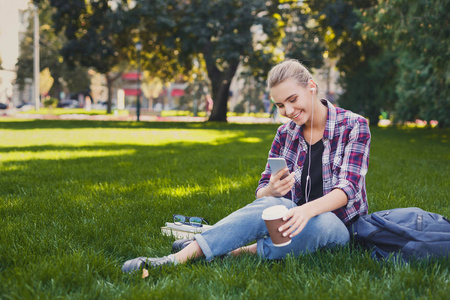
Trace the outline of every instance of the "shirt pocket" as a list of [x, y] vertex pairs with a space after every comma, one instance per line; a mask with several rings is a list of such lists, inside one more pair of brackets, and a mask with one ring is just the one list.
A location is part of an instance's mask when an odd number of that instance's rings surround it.
[[342, 156], [336, 155], [334, 158], [332, 165], [332, 184], [333, 186], [337, 185], [338, 181], [339, 181], [339, 177], [341, 169], [342, 161]]
[[323, 164], [323, 186], [324, 194], [326, 194], [331, 191], [333, 186], [333, 182], [332, 165], [330, 162], [326, 163]]

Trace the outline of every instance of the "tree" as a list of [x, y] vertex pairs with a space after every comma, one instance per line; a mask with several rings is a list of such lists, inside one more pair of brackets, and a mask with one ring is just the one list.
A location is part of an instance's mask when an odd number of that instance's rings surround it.
[[286, 17], [291, 19], [290, 25], [286, 28], [284, 37], [282, 42], [286, 58], [295, 58], [301, 61], [306, 67], [318, 69], [323, 66], [323, 55], [326, 50], [326, 46], [321, 31], [320, 24], [314, 19], [309, 6], [305, 4], [301, 6], [299, 11], [292, 13], [290, 12]]
[[336, 66], [340, 73], [340, 82], [345, 92], [338, 99], [339, 105], [361, 114], [369, 118], [371, 124], [377, 125], [381, 110], [392, 108], [395, 100], [395, 74], [396, 68], [390, 64], [395, 58], [387, 52], [385, 54], [385, 46], [375, 42], [364, 35], [364, 31], [361, 27], [362, 19], [361, 13], [377, 5], [377, 0], [336, 0], [326, 1], [310, 0], [309, 4], [313, 15], [319, 24], [321, 34], [325, 42], [329, 57], [338, 59]]
[[356, 26], [360, 20], [360, 18], [355, 10], [358, 8], [356, 3], [359, 3], [359, 7], [368, 5], [374, 1], [331, 0], [327, 1], [312, 0], [308, 2], [312, 14], [319, 25], [319, 31], [325, 42], [329, 57], [334, 58], [338, 58], [337, 68], [344, 73], [357, 68], [360, 63], [365, 60], [365, 52], [362, 46], [362, 39]]
[[[134, 15], [140, 19], [139, 32], [139, 37], [144, 43], [144, 49], [148, 54], [146, 67], [160, 73], [163, 68], [169, 73], [160, 75], [172, 76], [175, 70], [189, 74], [194, 58], [205, 62], [207, 73], [211, 83], [214, 106], [209, 121], [226, 121], [226, 114], [228, 110], [229, 87], [240, 63], [251, 68], [254, 78], [263, 78], [271, 66], [283, 58], [281, 54], [277, 57], [274, 53], [277, 47], [281, 47], [281, 41], [284, 36], [283, 30], [288, 25], [290, 14], [297, 12], [301, 14], [297, 1], [233, 0], [196, 0], [186, 1], [170, 0], [164, 1], [160, 0], [152, 1], [136, 1], [136, 6], [133, 10]], [[260, 33], [256, 39], [255, 33]]]
[[345, 90], [344, 95], [339, 98], [339, 104], [343, 107], [349, 108], [353, 111], [363, 115], [369, 119], [371, 125], [377, 125], [382, 111], [393, 112], [397, 96], [395, 91], [397, 68], [395, 63], [396, 55], [394, 52], [384, 51], [383, 52], [359, 65], [356, 69], [349, 70], [345, 74], [345, 78], [341, 82]]
[[39, 91], [40, 95], [47, 94], [52, 86], [53, 86], [54, 80], [54, 79], [51, 75], [50, 70], [47, 68], [40, 72], [40, 77], [39, 84], [40, 82]]
[[[62, 81], [66, 82], [71, 91], [83, 91], [89, 89], [89, 80], [86, 68], [78, 67], [71, 72], [68, 67], [63, 58], [59, 52], [66, 41], [65, 36], [55, 34], [52, 25], [52, 15], [54, 11], [47, 0], [42, 0], [39, 4], [38, 12], [41, 26], [39, 30], [40, 40], [40, 72], [48, 68], [54, 81], [49, 93], [52, 96], [59, 99], [61, 90], [63, 90]], [[16, 82], [22, 91], [25, 84], [25, 79], [31, 77], [33, 73], [33, 33], [34, 23], [30, 15], [27, 29], [24, 38], [21, 42], [20, 49], [20, 53], [17, 64], [17, 77]]]
[[123, 19], [126, 15], [128, 1], [117, 1], [99, 0], [95, 1], [75, 0], [70, 1], [62, 0], [50, 0], [51, 5], [56, 9], [52, 17], [56, 32], [63, 31], [67, 41], [61, 49], [61, 53], [65, 60], [71, 67], [80, 66], [91, 68], [101, 74], [105, 75], [108, 90], [107, 113], [111, 113], [112, 99], [112, 86], [114, 81], [120, 77], [121, 71], [119, 67], [123, 61], [127, 61], [130, 55], [129, 51], [129, 47], [133, 45], [130, 41], [129, 37], [124, 29], [128, 28], [126, 25], [128, 21]]
[[450, 2], [446, 0], [437, 0], [433, 1], [421, 0], [406, 1], [402, 0], [392, 0], [390, 1], [380, 1], [379, 5], [370, 10], [365, 17], [365, 28], [369, 37], [377, 42], [390, 45], [391, 49], [397, 53], [396, 64], [398, 68], [397, 80], [395, 88], [398, 95], [395, 111], [396, 119], [400, 121], [413, 121], [418, 118], [428, 121], [437, 119], [440, 127], [450, 127], [450, 38], [450, 28], [447, 15], [450, 8]]
[[407, 1], [403, 0], [378, 1], [374, 0], [336, 0], [324, 1], [312, 0], [308, 2], [322, 29], [330, 56], [338, 58], [337, 66], [340, 71], [342, 84], [345, 90], [344, 94], [339, 98], [339, 104], [366, 115], [370, 118], [372, 124], [376, 124], [380, 110], [390, 110], [398, 121], [412, 121], [419, 118], [429, 121], [435, 119], [439, 121], [439, 126], [450, 126], [449, 74], [450, 48], [448, 19], [446, 15], [450, 7], [450, 2], [446, 0], [438, 0], [434, 1], [420, 0]]
[[[263, 80], [271, 66], [283, 58], [281, 39], [294, 35], [285, 35], [283, 31], [294, 19], [292, 13], [301, 14], [301, 7], [293, 0], [266, 1], [262, 0], [211, 0], [156, 0], [152, 1], [140, 0], [133, 1], [121, 0], [114, 1], [102, 0], [93, 1], [83, 0], [50, 0], [56, 11], [53, 15], [54, 28], [58, 32], [63, 31], [67, 39], [61, 51], [65, 61], [74, 66], [78, 65], [92, 68], [106, 76], [108, 84], [108, 112], [110, 111], [111, 93], [111, 83], [115, 78], [112, 72], [119, 64], [135, 56], [134, 44], [138, 41], [143, 42], [142, 61], [144, 70], [152, 71], [152, 76], [170, 80], [177, 74], [192, 75], [193, 62], [197, 60], [204, 65], [211, 83], [212, 94], [215, 103], [210, 119], [212, 121], [226, 121], [229, 87], [240, 63], [249, 68], [256, 80]], [[291, 55], [305, 54], [301, 47], [292, 47], [296, 43], [291, 43]], [[308, 26], [302, 26], [302, 30], [308, 30]], [[297, 42], [298, 36], [290, 40]], [[129, 9], [128, 4], [134, 7]]]

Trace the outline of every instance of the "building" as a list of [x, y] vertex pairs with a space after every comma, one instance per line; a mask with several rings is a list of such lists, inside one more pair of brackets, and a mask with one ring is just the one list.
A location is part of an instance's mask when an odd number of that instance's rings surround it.
[[[24, 36], [28, 22], [28, 18], [29, 14], [28, 9], [29, 0], [0, 0], [0, 57], [2, 61], [2, 68], [0, 71], [0, 103], [10, 104], [15, 105], [19, 105], [19, 93], [17, 87], [13, 85], [16, 78], [16, 65], [19, 54], [19, 49], [21, 38]], [[28, 91], [30, 99], [31, 99], [31, 91]]]

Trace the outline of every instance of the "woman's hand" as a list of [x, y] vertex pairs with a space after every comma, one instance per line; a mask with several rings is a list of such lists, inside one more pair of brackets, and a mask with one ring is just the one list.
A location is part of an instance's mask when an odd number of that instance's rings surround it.
[[285, 195], [293, 188], [295, 181], [295, 173], [291, 173], [289, 175], [282, 179], [281, 178], [287, 171], [289, 174], [289, 172], [288, 168], [285, 168], [281, 170], [276, 174], [271, 176], [270, 179], [269, 183], [265, 188], [265, 193], [263, 193], [267, 196], [270, 196], [281, 197]]
[[302, 206], [298, 206], [291, 209], [288, 212], [283, 218], [284, 221], [288, 220], [284, 225], [280, 226], [278, 230], [283, 233], [283, 236], [288, 236], [293, 237], [300, 233], [306, 225], [309, 220], [314, 216], [307, 208], [307, 206], [303, 205]]
[[348, 204], [348, 198], [345, 192], [338, 188], [333, 190], [329, 193], [313, 201], [308, 202], [302, 205], [290, 209], [283, 218], [284, 221], [287, 221], [284, 225], [280, 226], [278, 230], [283, 233], [284, 236], [290, 236], [291, 238], [299, 234], [304, 228], [310, 219], [325, 212], [333, 211]]

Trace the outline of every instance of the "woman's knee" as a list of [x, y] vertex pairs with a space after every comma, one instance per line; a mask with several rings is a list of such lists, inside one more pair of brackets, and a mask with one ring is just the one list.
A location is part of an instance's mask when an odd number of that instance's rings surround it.
[[349, 240], [349, 233], [343, 222], [332, 212], [327, 212], [322, 214], [321, 214], [310, 220], [311, 225], [314, 227], [313, 231], [321, 234], [327, 241], [327, 243], [335, 244], [346, 244]]

